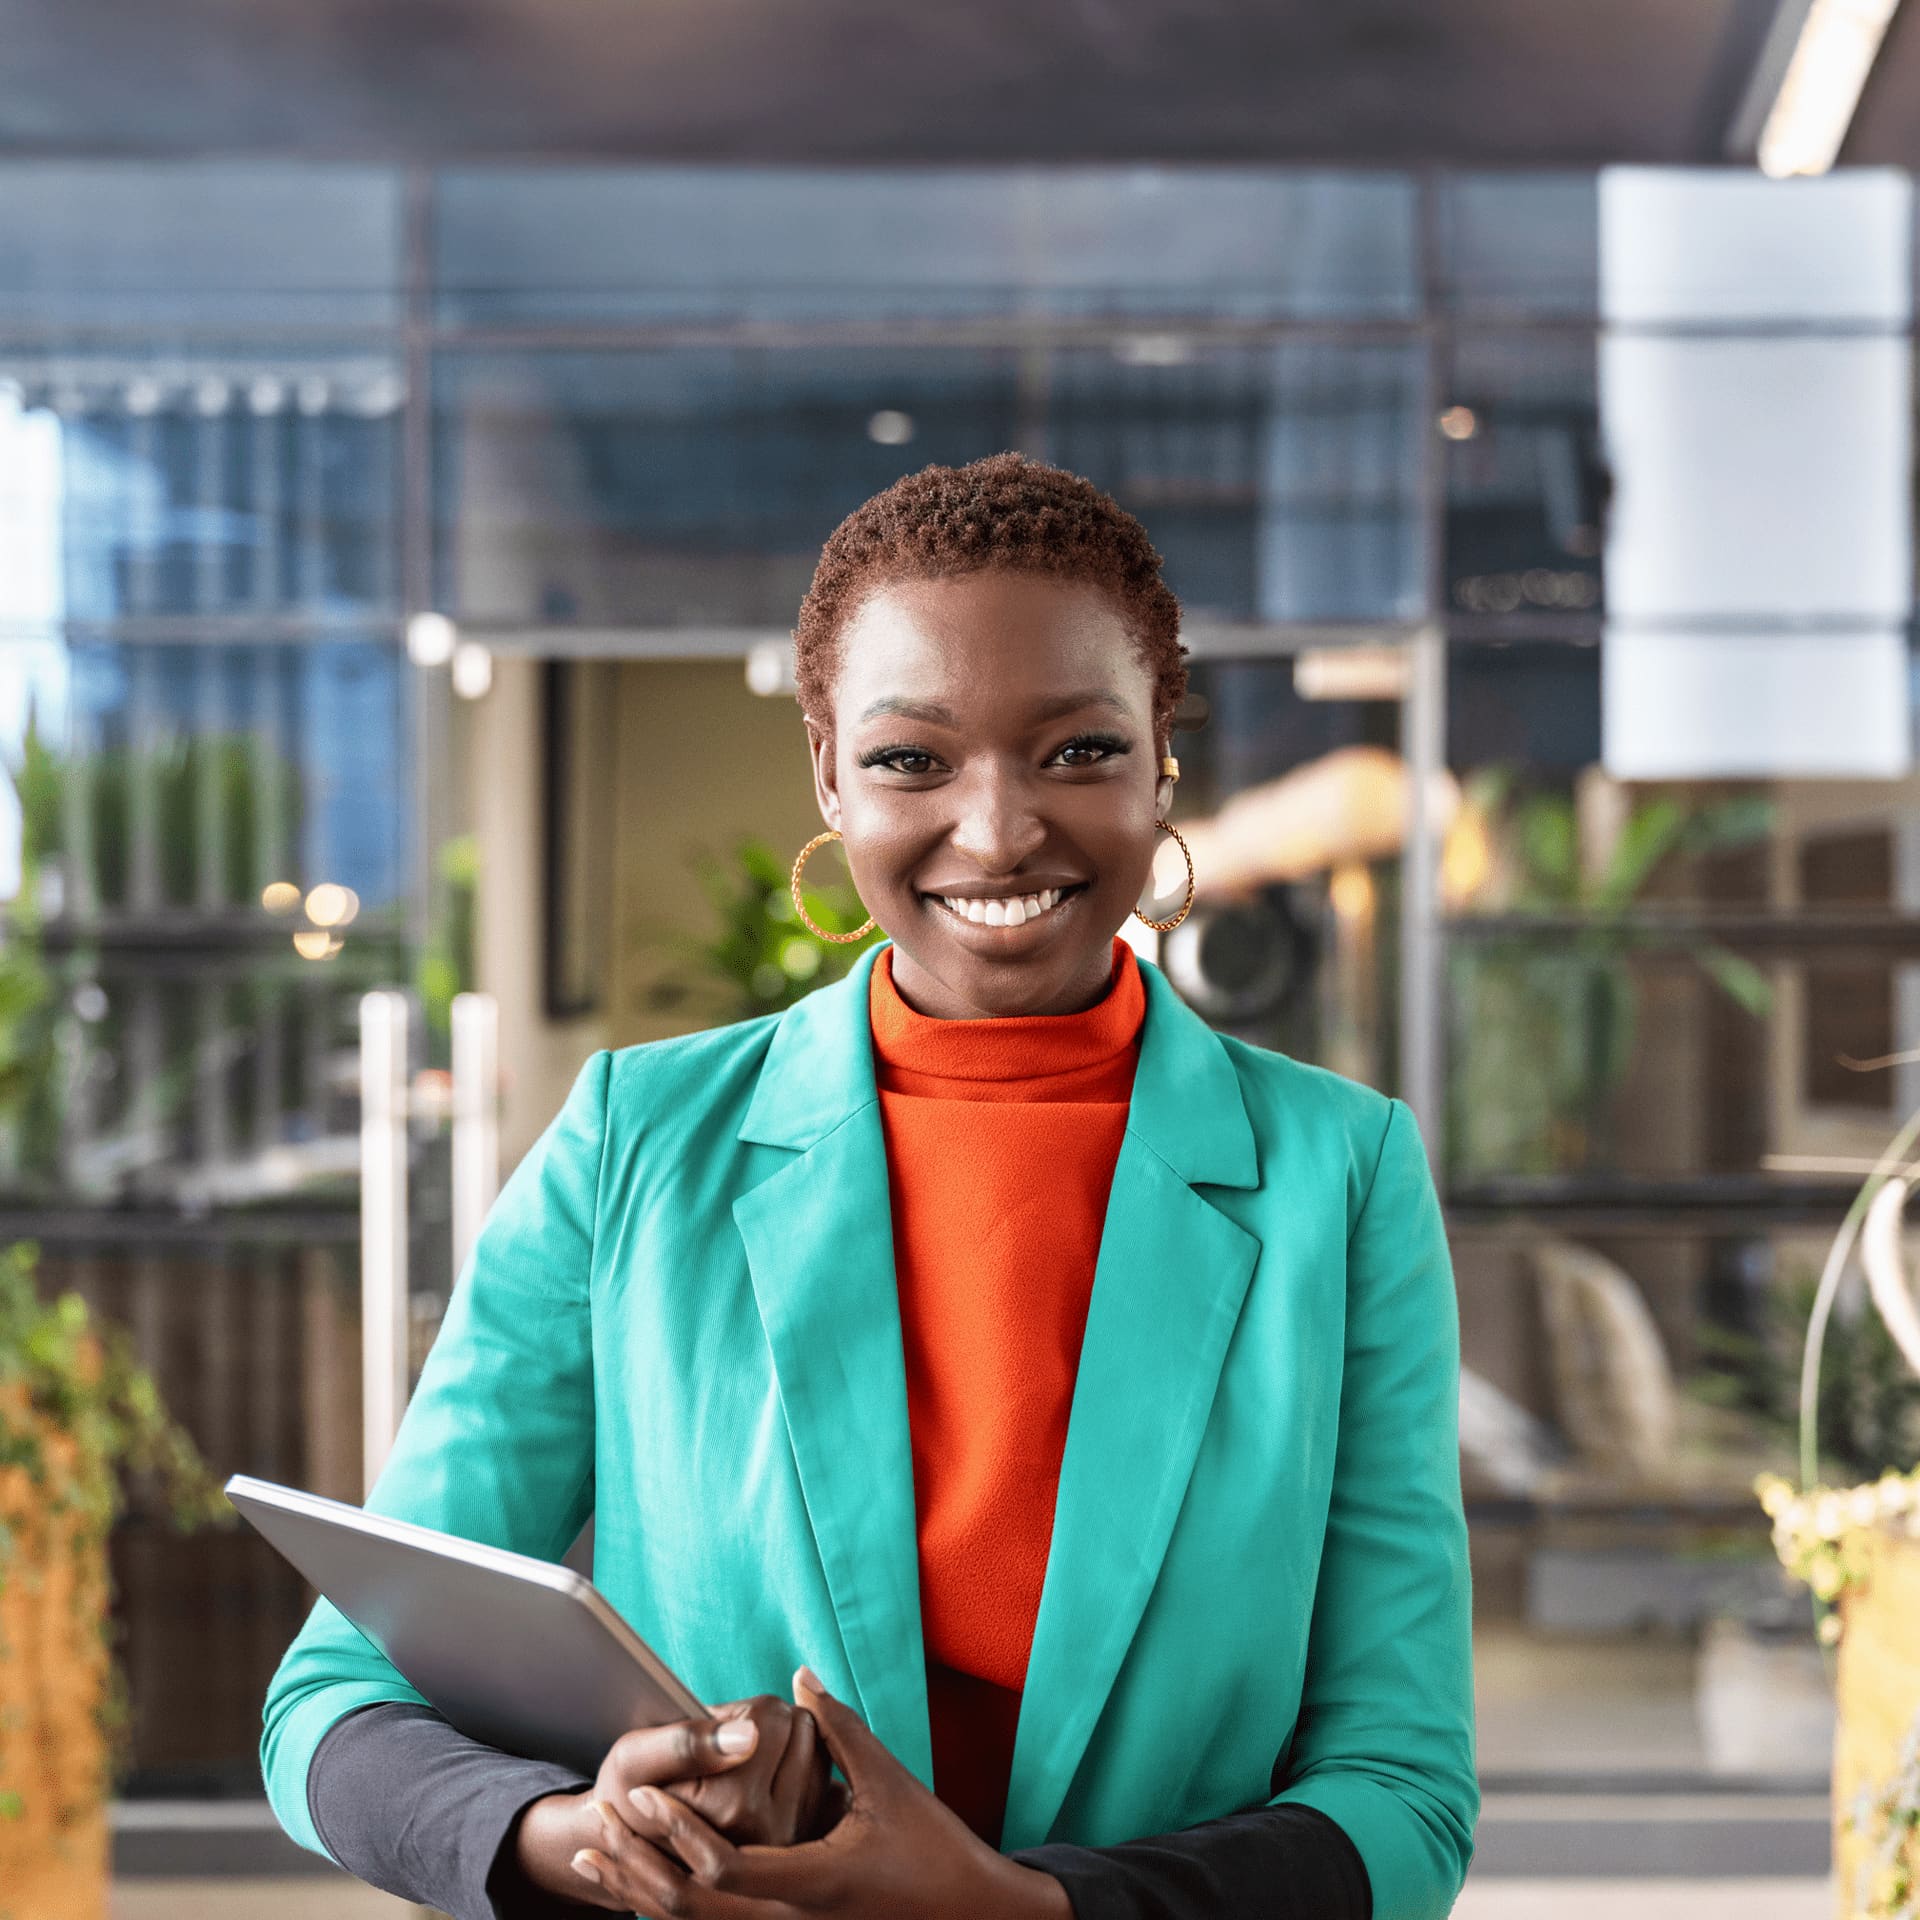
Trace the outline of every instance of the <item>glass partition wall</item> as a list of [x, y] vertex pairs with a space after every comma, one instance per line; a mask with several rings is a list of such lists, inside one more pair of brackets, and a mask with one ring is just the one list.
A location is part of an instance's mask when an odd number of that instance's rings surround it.
[[[1159, 956], [1178, 987], [1216, 1025], [1402, 1093], [1418, 1111], [1449, 1205], [1468, 1379], [1462, 1407], [1489, 1778], [1808, 1776], [1824, 1749], [1742, 1733], [1740, 1678], [1760, 1658], [1781, 1685], [1819, 1669], [1804, 1605], [1780, 1597], [1750, 1477], [1788, 1457], [1796, 1312], [1856, 1159], [1914, 1100], [1903, 1072], [1854, 1069], [1912, 1041], [1919, 943], [1910, 780], [1614, 780], [1603, 772], [1604, 563], [1613, 481], [1600, 425], [1599, 193], [1593, 176], [1469, 178], [1205, 168], [862, 172], [528, 167], [404, 176], [366, 168], [29, 166], [0, 168], [0, 792], [7, 965], [23, 983], [0, 1133], [6, 1235], [40, 1242], [44, 1271], [126, 1321], [211, 1461], [358, 1497], [355, 1001], [371, 985], [415, 994], [422, 1069], [442, 1062], [447, 997], [473, 980], [472, 921], [503, 817], [545, 818], [541, 775], [473, 807], [496, 743], [436, 652], [408, 657], [409, 620], [438, 612], [495, 661], [591, 659], [620, 754], [602, 939], [632, 944], [634, 874], [699, 893], [674, 836], [744, 776], [696, 716], [741, 714], [748, 653], [784, 641], [822, 540], [844, 513], [905, 470], [1017, 447], [1088, 474], [1144, 518], [1186, 607], [1194, 664], [1176, 818], [1244, 857]], [[114, 1546], [135, 1709], [135, 1791], [252, 1791], [259, 1694], [307, 1599], [249, 1539], [180, 1543], [137, 1501]], [[1864, 1468], [1920, 1442], [1868, 1322], [1840, 1336], [1861, 1390], [1835, 1396], [1834, 1457]], [[597, 1032], [618, 1043], [688, 1022], [614, 952]], [[417, 1140], [425, 1331], [451, 1276], [433, 1265], [440, 1171], [429, 1128]], [[807, 829], [799, 774], [785, 785], [794, 845]]]

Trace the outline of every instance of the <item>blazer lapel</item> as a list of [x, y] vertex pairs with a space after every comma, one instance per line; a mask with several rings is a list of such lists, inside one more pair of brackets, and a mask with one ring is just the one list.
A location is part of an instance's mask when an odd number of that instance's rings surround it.
[[[933, 1780], [920, 1608], [912, 1457], [895, 1272], [887, 1163], [872, 1062], [867, 994], [876, 948], [864, 953], [846, 980], [808, 996], [780, 1019], [739, 1137], [786, 1150], [793, 1156], [732, 1204], [774, 1366], [806, 1505], [845, 1647], [852, 1700], [887, 1747], [927, 1785]], [[830, 1649], [805, 1655], [818, 1667]]]
[[1178, 998], [1156, 966], [1140, 963], [1148, 1001], [1131, 1104], [1099, 1252], [1062, 1464], [1049, 1556], [1020, 1713], [1001, 1846], [1008, 1851], [1045, 1842], [1114, 1683], [1159, 1572], [1210, 1413], [1219, 1373], [1259, 1252], [1259, 1243], [1205, 1198], [1205, 1186], [1252, 1188], [1260, 1181], [1254, 1140], [1232, 1063], [1218, 1037]]

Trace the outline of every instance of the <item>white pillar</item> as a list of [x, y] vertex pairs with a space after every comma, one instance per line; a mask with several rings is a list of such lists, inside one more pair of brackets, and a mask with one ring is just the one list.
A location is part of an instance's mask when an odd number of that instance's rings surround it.
[[406, 1404], [409, 1384], [407, 1083], [408, 1079], [408, 1002], [398, 990], [378, 990], [365, 994], [360, 1002], [361, 1130], [361, 1275], [364, 1491], [370, 1493], [390, 1451]]
[[498, 1004], [491, 995], [464, 991], [451, 1001], [453, 1133], [452, 1142], [452, 1269], [456, 1284], [499, 1188], [499, 1131]]

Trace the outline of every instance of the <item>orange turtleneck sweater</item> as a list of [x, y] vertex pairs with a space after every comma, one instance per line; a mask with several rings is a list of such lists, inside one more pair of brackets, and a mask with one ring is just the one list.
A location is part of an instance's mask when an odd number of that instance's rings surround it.
[[1092, 1007], [1073, 1014], [949, 1020], [922, 1015], [903, 1002], [891, 978], [892, 947], [883, 948], [871, 970], [870, 1021], [887, 1155], [914, 1472], [921, 1595], [936, 1791], [991, 1845], [999, 1840], [1018, 1713], [1046, 1566], [1068, 1419], [1111, 1183], [1128, 1111], [1146, 996], [1131, 949], [1116, 938], [1108, 993]]

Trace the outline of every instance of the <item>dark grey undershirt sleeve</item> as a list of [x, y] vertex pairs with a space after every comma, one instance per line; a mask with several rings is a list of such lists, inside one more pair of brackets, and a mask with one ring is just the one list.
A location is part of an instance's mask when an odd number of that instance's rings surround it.
[[1289, 1803], [1250, 1809], [1172, 1833], [1098, 1849], [1054, 1843], [1012, 1854], [1014, 1860], [1054, 1875], [1066, 1889], [1077, 1920], [1343, 1920], [1372, 1920], [1371, 1888], [1363, 1861], [1346, 1831], [1317, 1808]]
[[545, 1894], [522, 1880], [510, 1846], [521, 1812], [548, 1792], [585, 1790], [593, 1782], [567, 1766], [516, 1757], [462, 1735], [433, 1709], [411, 1702], [382, 1702], [357, 1709], [336, 1722], [316, 1747], [306, 1780], [309, 1812], [324, 1847], [345, 1870], [380, 1889], [463, 1920], [570, 1920], [606, 1910]]
[[[601, 1910], [543, 1894], [519, 1879], [510, 1845], [521, 1811], [544, 1793], [582, 1790], [592, 1782], [564, 1766], [513, 1757], [458, 1733], [432, 1708], [390, 1701], [358, 1709], [335, 1724], [316, 1749], [308, 1774], [308, 1806], [321, 1841], [342, 1867], [373, 1886], [464, 1920], [565, 1920]], [[1346, 1831], [1318, 1809], [1288, 1803], [1235, 1813], [1186, 1830], [1101, 1848], [1052, 1843], [1011, 1857], [1060, 1879], [1079, 1920], [1369, 1920], [1372, 1894], [1364, 1866]]]

